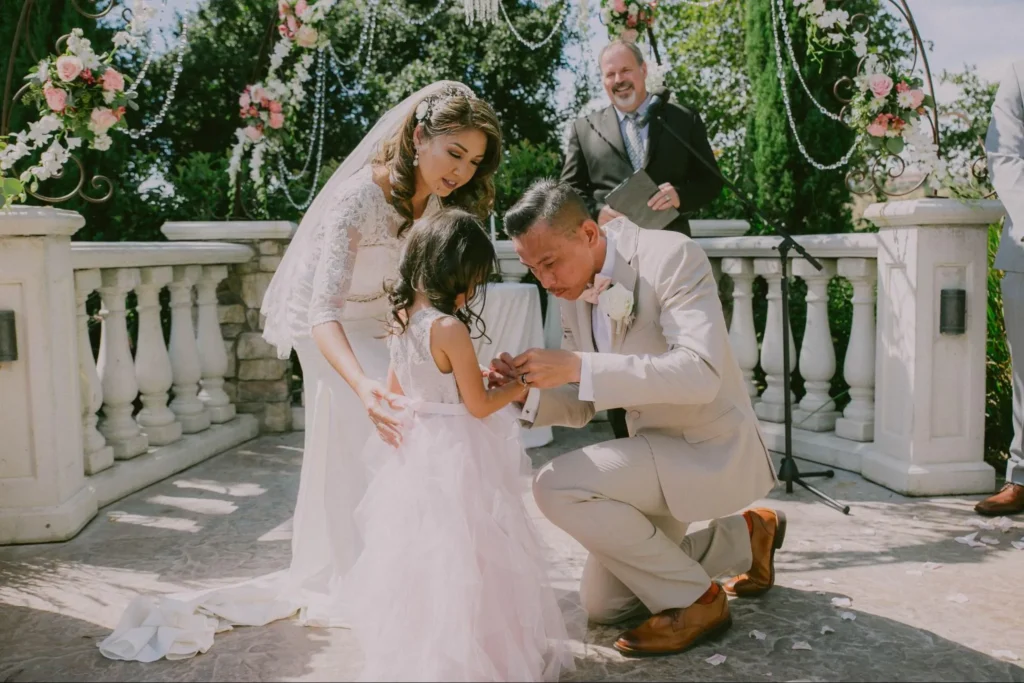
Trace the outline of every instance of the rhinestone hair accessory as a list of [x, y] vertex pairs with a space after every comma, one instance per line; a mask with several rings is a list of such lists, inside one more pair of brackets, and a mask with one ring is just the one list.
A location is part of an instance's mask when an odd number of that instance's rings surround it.
[[457, 97], [462, 97], [473, 99], [475, 96], [471, 90], [464, 86], [454, 84], [446, 86], [438, 92], [427, 97], [419, 103], [415, 111], [416, 121], [421, 122], [430, 117], [437, 106]]

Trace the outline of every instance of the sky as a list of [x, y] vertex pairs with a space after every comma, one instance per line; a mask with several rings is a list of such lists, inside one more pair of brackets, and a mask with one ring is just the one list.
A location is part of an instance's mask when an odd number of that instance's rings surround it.
[[[944, 69], [955, 71], [962, 70], [965, 63], [977, 65], [980, 77], [997, 82], [1011, 62], [1024, 59], [1024, 0], [906, 0], [914, 16], [923, 39], [934, 43], [934, 49], [928, 57], [935, 80]], [[587, 0], [591, 13], [591, 50], [595, 55], [607, 41], [607, 35], [596, 14], [602, 0]], [[166, 0], [167, 9], [191, 10], [209, 0]], [[937, 94], [941, 101], [956, 94], [948, 88], [940, 88]], [[562, 74], [563, 85], [572, 85], [569, 74]], [[570, 59], [580, 59], [579, 52], [570, 55]], [[570, 87], [561, 87], [560, 92], [568, 94]], [[663, 4], [685, 0], [662, 0]], [[737, 2], [742, 0], [721, 0], [725, 2]], [[171, 14], [164, 11], [165, 19]]]

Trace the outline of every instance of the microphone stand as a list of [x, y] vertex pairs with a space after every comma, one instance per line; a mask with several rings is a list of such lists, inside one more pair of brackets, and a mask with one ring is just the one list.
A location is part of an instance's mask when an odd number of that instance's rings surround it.
[[716, 164], [710, 162], [689, 143], [664, 122], [661, 111], [651, 111], [652, 107], [648, 109], [650, 120], [658, 121], [661, 127], [718, 177], [731, 192], [764, 224], [782, 238], [776, 248], [779, 254], [782, 278], [781, 283], [781, 295], [783, 338], [784, 441], [785, 453], [778, 476], [786, 482], [786, 493], [792, 493], [795, 482], [844, 514], [849, 514], [850, 506], [842, 504], [804, 481], [805, 478], [816, 477], [832, 478], [836, 473], [831, 469], [801, 474], [792, 455], [792, 421], [791, 364], [789, 338], [789, 306], [788, 255], [791, 248], [818, 270], [822, 270], [822, 265], [803, 248], [787, 231], [765, 216], [754, 202], [721, 173]]

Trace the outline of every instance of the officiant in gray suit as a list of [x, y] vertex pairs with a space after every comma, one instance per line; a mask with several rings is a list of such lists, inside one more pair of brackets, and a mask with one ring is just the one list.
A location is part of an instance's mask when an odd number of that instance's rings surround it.
[[702, 121], [697, 112], [670, 102], [660, 111], [665, 122], [653, 121], [641, 125], [637, 118], [646, 113], [652, 98], [646, 87], [647, 66], [641, 51], [634, 43], [617, 40], [609, 43], [600, 53], [599, 62], [604, 88], [613, 105], [598, 112], [576, 119], [571, 130], [561, 180], [571, 184], [584, 198], [592, 214], [601, 225], [621, 215], [605, 203], [607, 195], [637, 170], [644, 169], [660, 189], [647, 204], [656, 211], [675, 209], [680, 213], [665, 229], [691, 235], [687, 216], [714, 200], [724, 185], [719, 177], [662, 128], [668, 126], [686, 141], [717, 169], [717, 164]]

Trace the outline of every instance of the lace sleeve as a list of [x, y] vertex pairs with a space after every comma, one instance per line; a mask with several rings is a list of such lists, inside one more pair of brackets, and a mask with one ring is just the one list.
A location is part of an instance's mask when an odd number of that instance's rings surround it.
[[332, 321], [342, 322], [342, 315], [352, 280], [354, 262], [357, 256], [363, 230], [372, 222], [375, 206], [366, 192], [357, 191], [342, 198], [325, 214], [322, 227], [321, 246], [314, 272], [308, 315], [310, 328]]

